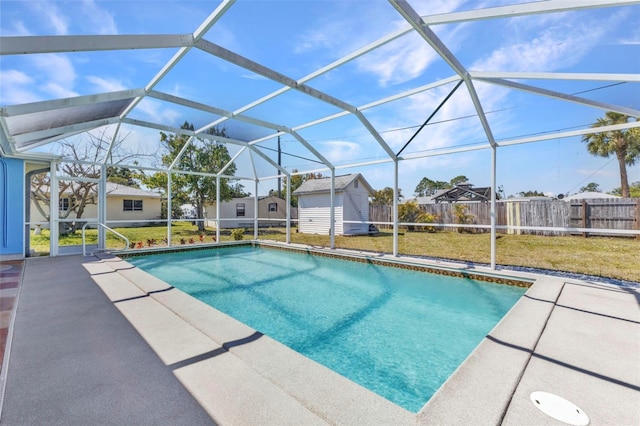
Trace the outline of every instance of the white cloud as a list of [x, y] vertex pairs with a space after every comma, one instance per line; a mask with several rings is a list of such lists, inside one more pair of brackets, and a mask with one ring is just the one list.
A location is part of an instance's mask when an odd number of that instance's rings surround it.
[[[412, 32], [369, 53], [356, 61], [359, 71], [372, 74], [377, 77], [379, 85], [384, 87], [390, 84], [399, 84], [421, 76], [432, 64], [439, 60], [439, 56], [422, 37]], [[443, 0], [420, 4], [416, 10], [419, 14], [436, 14], [455, 11], [463, 1]], [[438, 36], [448, 45], [457, 45], [457, 40], [464, 36], [464, 29], [468, 26], [465, 24], [458, 24], [448, 28], [444, 34]], [[390, 23], [386, 23], [385, 27], [395, 31], [407, 26], [407, 22], [400, 19]], [[421, 5], [425, 10], [421, 11]]]
[[63, 85], [56, 83], [52, 81], [48, 83], [41, 87], [41, 91], [42, 90], [50, 95], [54, 98], [67, 98], [74, 97], [78, 96], [78, 93], [74, 91]]
[[69, 21], [67, 16], [63, 14], [54, 1], [42, 1], [40, 2], [28, 2], [29, 5], [34, 13], [41, 17], [44, 23], [53, 30], [54, 34], [59, 35], [64, 35], [68, 34]]
[[108, 12], [104, 9], [98, 6], [94, 0], [83, 0], [81, 3], [81, 11], [83, 15], [83, 19], [82, 24], [90, 28], [92, 33], [103, 34], [117, 34], [118, 32], [116, 23], [112, 14]]
[[28, 30], [23, 21], [19, 20], [20, 21], [13, 21], [12, 23], [13, 29], [7, 31], [7, 30], [3, 29], [3, 35], [8, 36], [29, 36], [33, 34]]
[[68, 56], [60, 54], [46, 54], [44, 55], [36, 55], [32, 57], [32, 63], [36, 66], [38, 75], [47, 80], [41, 87], [38, 87], [38, 89], [55, 97], [64, 97], [77, 96], [73, 90], [76, 79], [76, 73], [72, 62]]
[[5, 105], [10, 105], [33, 102], [40, 100], [38, 96], [30, 89], [33, 82], [32, 78], [23, 72], [16, 70], [0, 70], [0, 104]]
[[4, 89], [10, 88], [11, 86], [18, 85], [26, 85], [32, 83], [33, 79], [22, 71], [14, 70], [0, 70], [0, 79], [2, 83]]
[[112, 92], [125, 90], [128, 88], [123, 85], [121, 81], [114, 79], [105, 79], [100, 77], [94, 76], [88, 76], [87, 80], [91, 83], [101, 92]]
[[59, 54], [30, 55], [26, 58], [27, 62], [22, 66], [20, 71], [13, 69], [1, 71], [2, 91], [1, 104], [18, 104], [38, 101], [44, 98], [62, 98], [73, 97], [78, 95], [74, 88], [76, 77], [74, 66], [67, 56]]
[[363, 57], [356, 62], [359, 70], [376, 76], [380, 85], [384, 87], [390, 84], [398, 84], [415, 78], [422, 74], [432, 63], [438, 59], [438, 56], [424, 40], [414, 34], [410, 34], [404, 36], [399, 39], [380, 48]]
[[617, 41], [618, 44], [627, 45], [636, 45], [640, 44], [640, 28], [636, 27], [631, 29], [631, 33], [629, 35], [623, 36]]
[[361, 153], [359, 144], [353, 142], [337, 140], [322, 143], [323, 147], [321, 151], [328, 160], [332, 162], [342, 162], [359, 158]]
[[144, 98], [133, 111], [139, 111], [149, 119], [153, 120], [155, 122], [162, 123], [171, 126], [176, 126], [176, 121], [180, 116], [178, 111], [167, 108], [163, 108], [163, 104], [159, 101], [148, 98]]
[[[559, 19], [547, 16], [535, 22], [539, 23], [546, 23], [545, 27], [534, 37], [529, 33], [524, 34], [514, 42], [506, 43], [486, 57], [477, 61], [470, 68], [474, 70], [488, 71], [492, 70], [507, 71], [553, 71], [574, 65], [612, 28], [616, 26], [622, 18], [622, 14], [615, 14], [603, 22], [604, 17], [597, 21], [593, 19], [579, 19], [567, 14], [563, 14], [564, 19]], [[512, 40], [509, 36], [504, 40]]]

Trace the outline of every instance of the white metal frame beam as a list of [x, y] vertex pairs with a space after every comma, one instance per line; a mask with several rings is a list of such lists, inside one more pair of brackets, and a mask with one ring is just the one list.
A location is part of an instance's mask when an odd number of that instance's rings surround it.
[[590, 81], [630, 82], [640, 82], [640, 74], [593, 73], [563, 73], [541, 72], [498, 72], [468, 71], [473, 79], [497, 79], [550, 80]]
[[551, 0], [547, 1], [537, 1], [528, 3], [457, 12], [425, 16], [421, 17], [426, 25], [433, 25], [466, 22], [479, 20], [521, 16], [545, 13], [555, 13], [605, 7], [625, 6], [629, 5], [640, 4], [638, 0]]
[[34, 54], [51, 53], [123, 50], [188, 47], [193, 45], [194, 39], [193, 34], [167, 35], [91, 35], [73, 36], [69, 35], [57, 36], [24, 36], [2, 37], [0, 45], [0, 55]]
[[356, 116], [391, 158], [395, 158], [395, 154], [376, 130], [357, 108], [345, 102], [323, 92], [312, 88], [291, 78], [240, 55], [211, 42], [201, 39], [196, 42], [195, 46], [202, 50], [219, 58], [274, 81], [306, 94], [340, 109], [350, 112]]
[[[322, 162], [329, 167], [331, 167], [331, 163], [298, 134], [285, 126], [273, 123], [236, 113], [212, 106], [189, 100], [165, 93], [151, 90], [146, 96], [170, 102], [222, 116], [258, 126], [275, 130], [284, 134], [289, 133], [299, 141]], [[207, 134], [204, 131], [216, 125], [217, 120], [195, 131], [195, 135]], [[255, 145], [260, 142], [276, 137], [277, 135], [270, 135], [255, 141], [248, 142], [249, 145]]]
[[[196, 31], [192, 34], [193, 42], [189, 45], [181, 48], [174, 55], [152, 79], [145, 87], [145, 92], [152, 90], [164, 77], [189, 51], [193, 46], [194, 43], [201, 39], [204, 35], [224, 14], [233, 4], [237, 0], [223, 0], [220, 4], [207, 18]], [[140, 96], [133, 100], [121, 116], [122, 119], [127, 116], [130, 112], [145, 96]]]
[[436, 52], [464, 81], [479, 118], [484, 131], [490, 144], [495, 147], [495, 140], [482, 106], [477, 94], [472, 80], [466, 69], [457, 58], [425, 23], [422, 19], [408, 3], [404, 0], [389, 0], [393, 7], [411, 24], [414, 29]]
[[631, 116], [640, 117], [640, 110], [591, 100], [573, 95], [563, 93], [507, 80], [492, 78], [484, 78], [476, 80], [488, 83], [532, 93], [558, 99], [583, 105], [598, 108], [607, 111], [612, 111]]

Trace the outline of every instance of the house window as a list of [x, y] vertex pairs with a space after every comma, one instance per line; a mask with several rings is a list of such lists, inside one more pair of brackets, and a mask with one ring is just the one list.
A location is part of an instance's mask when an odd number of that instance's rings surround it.
[[69, 211], [69, 205], [70, 207], [69, 198], [64, 197], [66, 198], [60, 198], [59, 201], [59, 211], [64, 212]]
[[125, 200], [127, 199], [123, 200], [123, 211], [142, 211], [143, 209], [143, 200]]
[[354, 185], [355, 188], [358, 188], [359, 184], [359, 180], [355, 180]]
[[239, 217], [244, 217], [245, 215], [245, 204], [243, 203], [237, 203], [236, 206], [236, 216]]
[[277, 212], [277, 207], [278, 207], [277, 203], [269, 203], [268, 206], [268, 211], [271, 212]]

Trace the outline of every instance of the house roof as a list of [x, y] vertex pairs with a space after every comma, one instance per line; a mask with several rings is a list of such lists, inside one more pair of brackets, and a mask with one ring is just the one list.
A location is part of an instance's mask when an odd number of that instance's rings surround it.
[[[294, 195], [301, 195], [315, 193], [329, 192], [331, 187], [331, 178], [327, 176], [327, 178], [313, 179], [306, 180], [303, 184], [292, 193]], [[353, 182], [357, 179], [363, 184], [369, 193], [376, 192], [359, 172], [354, 174], [335, 176], [335, 191], [338, 192], [343, 191]]]
[[595, 199], [616, 198], [622, 198], [615, 195], [605, 193], [595, 192], [584, 192], [569, 196], [564, 198], [564, 201], [571, 201], [589, 199]]
[[489, 201], [491, 198], [491, 187], [478, 187], [472, 188], [470, 184], [466, 183], [461, 186], [457, 185], [452, 188], [448, 189], [431, 198], [437, 203], [446, 202], [469, 201]]
[[137, 188], [109, 182], [106, 182], [107, 195], [128, 196], [140, 197], [155, 198], [159, 198], [162, 196], [158, 193]]

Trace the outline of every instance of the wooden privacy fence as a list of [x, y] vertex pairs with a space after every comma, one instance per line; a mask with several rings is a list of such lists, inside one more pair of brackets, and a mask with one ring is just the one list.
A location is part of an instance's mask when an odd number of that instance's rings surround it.
[[[543, 229], [519, 229], [528, 227], [545, 228], [586, 228], [620, 230], [640, 230], [640, 198], [612, 198], [610, 199], [592, 199], [575, 201], [553, 200], [535, 200], [531, 201], [513, 200], [502, 200], [497, 203], [496, 220], [499, 232], [514, 234], [557, 235], [581, 235], [588, 236], [588, 232], [574, 232], [561, 229], [557, 230]], [[422, 210], [438, 217], [437, 224], [457, 224], [454, 208], [456, 204], [448, 203], [420, 205]], [[490, 225], [491, 203], [458, 203], [466, 206], [465, 213], [471, 217], [471, 223], [478, 225]], [[373, 222], [393, 222], [392, 207], [370, 205], [369, 220]], [[478, 229], [477, 232], [487, 232], [487, 229]], [[599, 231], [597, 235], [608, 235]], [[519, 227], [510, 229], [504, 227]], [[621, 236], [613, 233], [609, 235]]]

